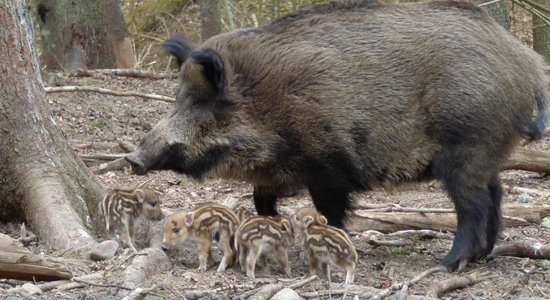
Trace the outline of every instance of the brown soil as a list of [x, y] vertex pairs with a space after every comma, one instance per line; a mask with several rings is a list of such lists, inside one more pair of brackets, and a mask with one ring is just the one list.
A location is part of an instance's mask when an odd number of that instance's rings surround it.
[[[73, 145], [86, 142], [104, 142], [116, 144], [115, 139], [127, 140], [135, 144], [170, 108], [171, 104], [159, 101], [79, 92], [47, 95], [52, 112], [67, 138]], [[154, 179], [146, 185], [162, 193], [163, 208], [168, 212], [181, 209], [186, 210], [204, 201], [224, 202], [229, 196], [238, 199], [243, 206], [252, 207], [251, 186], [243, 182], [225, 181], [215, 179], [199, 182], [169, 171], [149, 173], [146, 177], [135, 176], [128, 169], [97, 176], [107, 188], [133, 187], [150, 178]], [[379, 288], [386, 288], [396, 281], [408, 281], [420, 272], [436, 264], [450, 250], [451, 240], [419, 240], [411, 247], [372, 247], [356, 235], [353, 240], [360, 254], [356, 277], [357, 284]], [[498, 277], [446, 294], [443, 299], [518, 299], [524, 297], [550, 298], [550, 262], [516, 258], [500, 257], [493, 260], [470, 264], [465, 273], [483, 270], [489, 271]], [[145, 282], [143, 286], [158, 285], [156, 292], [169, 299], [181, 299], [183, 293], [191, 288], [206, 290], [236, 284], [253, 284], [257, 286], [283, 279], [283, 272], [275, 262], [270, 260], [268, 267], [257, 271], [256, 277], [261, 279], [251, 280], [235, 268], [218, 275], [213, 267], [205, 272], [197, 272], [198, 261], [195, 243], [189, 243], [171, 255], [173, 266], [171, 270]], [[391, 192], [378, 191], [353, 195], [357, 199], [374, 204], [397, 204], [408, 207], [424, 207], [428, 208], [453, 207], [438, 184], [425, 184]], [[176, 80], [151, 80], [109, 77], [105, 79], [69, 77], [57, 74], [48, 74], [47, 85], [90, 85], [118, 90], [128, 90], [172, 96], [177, 85]], [[58, 261], [65, 265], [77, 276], [103, 270], [107, 273], [106, 283], [120, 283], [128, 252], [120, 251], [115, 258], [105, 262], [93, 262], [88, 260], [59, 256]], [[118, 299], [116, 288], [89, 287], [60, 292], [53, 290], [35, 298], [39, 299]], [[525, 187], [545, 191], [550, 190], [550, 179], [544, 179], [540, 174], [516, 171], [507, 171], [502, 174], [502, 182], [509, 186]], [[505, 228], [499, 242], [535, 240], [545, 243], [550, 242], [550, 229], [537, 226], [518, 228]], [[454, 273], [440, 273], [425, 279], [410, 289], [409, 294], [425, 295], [435, 283], [458, 275]], [[295, 245], [290, 252], [293, 277], [307, 276], [306, 262], [299, 257], [299, 250]], [[280, 205], [295, 210], [300, 207], [312, 205], [309, 195], [303, 191], [298, 196], [282, 199]], [[503, 203], [548, 204], [546, 199], [522, 196], [505, 193]], [[21, 299], [20, 295], [6, 293], [9, 288], [23, 283], [19, 281], [0, 279], [0, 298]], [[328, 295], [322, 299], [329, 299], [327, 284], [320, 281], [315, 281], [297, 290], [298, 292], [325, 291]], [[19, 224], [2, 224], [0, 231], [17, 237]], [[60, 253], [53, 253], [36, 243], [28, 247], [34, 252], [57, 257]], [[550, 137], [529, 147], [550, 150]], [[93, 152], [122, 152], [114, 147], [106, 150], [89, 149], [76, 151], [80, 153]], [[340, 270], [334, 270], [332, 281], [342, 282], [345, 274]], [[235, 294], [228, 292], [209, 297], [213, 299], [224, 299]]]

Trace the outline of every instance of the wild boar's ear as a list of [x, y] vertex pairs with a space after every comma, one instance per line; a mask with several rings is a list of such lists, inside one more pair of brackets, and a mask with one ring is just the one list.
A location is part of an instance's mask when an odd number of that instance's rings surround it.
[[322, 214], [319, 218], [320, 223], [324, 225], [327, 225], [328, 223], [328, 221]]
[[190, 55], [195, 63], [201, 65], [203, 70], [202, 71], [205, 78], [212, 86], [216, 95], [220, 96], [223, 92], [225, 84], [225, 73], [223, 60], [220, 56], [215, 50], [209, 48], [200, 51], [194, 52]]
[[180, 33], [174, 33], [169, 39], [162, 43], [162, 46], [165, 51], [175, 57], [179, 69], [181, 66], [187, 59], [193, 50], [195, 45], [191, 42], [184, 36]]

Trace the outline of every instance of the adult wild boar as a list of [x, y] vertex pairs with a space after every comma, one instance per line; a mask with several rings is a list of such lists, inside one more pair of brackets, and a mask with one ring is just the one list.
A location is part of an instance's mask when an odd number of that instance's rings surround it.
[[493, 249], [499, 228], [502, 189], [499, 180], [499, 167], [521, 138], [539, 139], [546, 127], [548, 94], [541, 59], [488, 17], [486, 13], [468, 2], [448, 1], [387, 5], [368, 0], [335, 2], [309, 8], [284, 16], [265, 26], [215, 36], [196, 48], [179, 35], [165, 42], [165, 48], [181, 62], [180, 87], [174, 109], [143, 137], [136, 151], [127, 157], [135, 173], [142, 174], [155, 169], [172, 169], [197, 178], [208, 175], [248, 181], [254, 186], [254, 202], [259, 215], [276, 215], [277, 190], [290, 187], [307, 187], [317, 209], [328, 218], [329, 224], [341, 227], [350, 206], [349, 192], [368, 190], [374, 187], [426, 179], [440, 179], [457, 209], [458, 225], [452, 249], [441, 263], [449, 269], [463, 269], [467, 262], [485, 256]]

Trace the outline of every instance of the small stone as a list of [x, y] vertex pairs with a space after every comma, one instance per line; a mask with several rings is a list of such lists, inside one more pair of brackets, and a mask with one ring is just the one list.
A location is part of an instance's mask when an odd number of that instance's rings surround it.
[[543, 218], [541, 222], [541, 226], [545, 228], [550, 228], [550, 217], [546, 217], [544, 218]]
[[519, 202], [522, 203], [528, 203], [530, 199], [530, 197], [527, 193], [523, 193], [519, 195]]
[[272, 298], [271, 296], [270, 300], [298, 300], [302, 299], [298, 294], [298, 293], [293, 290], [289, 288], [285, 288], [277, 292]]
[[22, 289], [31, 295], [40, 294], [44, 293], [43, 292], [39, 287], [33, 284], [29, 283], [26, 283], [21, 286]]
[[113, 257], [118, 249], [119, 245], [116, 241], [112, 240], [107, 240], [100, 243], [93, 248], [92, 249], [89, 253], [90, 260], [91, 259], [97, 261], [107, 260]]

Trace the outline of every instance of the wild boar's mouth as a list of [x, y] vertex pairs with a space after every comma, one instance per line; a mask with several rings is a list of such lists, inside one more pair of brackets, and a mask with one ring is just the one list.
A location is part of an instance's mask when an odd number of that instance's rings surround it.
[[229, 146], [212, 146], [208, 148], [196, 157], [188, 157], [186, 147], [182, 145], [173, 145], [162, 153], [158, 154], [153, 158], [147, 158], [139, 149], [125, 157], [131, 166], [133, 171], [136, 175], [143, 175], [152, 170], [172, 170], [196, 178], [200, 178], [207, 173], [219, 165], [225, 158], [229, 156]]

